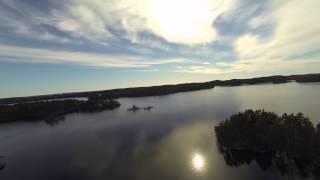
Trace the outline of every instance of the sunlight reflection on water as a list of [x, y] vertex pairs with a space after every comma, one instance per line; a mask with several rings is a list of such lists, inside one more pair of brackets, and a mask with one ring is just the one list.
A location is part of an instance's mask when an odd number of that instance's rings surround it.
[[192, 158], [192, 165], [194, 170], [198, 172], [202, 172], [204, 170], [205, 166], [205, 159], [203, 155], [199, 153], [195, 153]]

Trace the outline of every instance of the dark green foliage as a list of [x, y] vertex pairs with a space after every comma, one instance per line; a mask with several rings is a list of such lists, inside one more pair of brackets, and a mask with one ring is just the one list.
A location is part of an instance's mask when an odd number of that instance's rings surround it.
[[311, 121], [301, 113], [288, 115], [286, 113], [280, 116], [272, 112], [267, 112], [259, 110], [246, 110], [232, 116], [215, 127], [216, 136], [220, 149], [228, 160], [227, 163], [231, 162], [241, 164], [243, 164], [244, 160], [238, 161], [239, 157], [235, 159], [235, 155], [240, 154], [242, 158], [248, 156], [243, 156], [243, 152], [252, 152], [254, 156], [250, 158], [245, 158], [246, 161], [251, 160], [257, 157], [257, 154], [271, 153], [273, 158], [277, 165], [281, 166], [282, 159], [292, 159], [296, 164], [297, 168], [303, 172], [311, 170], [319, 170], [320, 160], [320, 125], [318, 125], [316, 129]]
[[48, 121], [55, 120], [62, 117], [67, 114], [71, 113], [82, 112], [93, 112], [116, 108], [120, 106], [119, 102], [112, 100], [91, 100], [91, 99], [87, 101], [71, 100], [47, 101], [43, 101], [28, 103], [23, 103], [12, 105], [6, 105], [0, 106], [0, 122], [26, 121], [30, 121], [43, 120]]
[[98, 95], [93, 95], [90, 97], [95, 98], [99, 98], [101, 97], [106, 98], [110, 98], [131, 97], [136, 97], [155, 96], [166, 95], [181, 92], [185, 92], [197, 90], [208, 89], [214, 88], [214, 85], [211, 83], [184, 83], [186, 84], [169, 85], [157, 86], [147, 87], [127, 88], [123, 89], [119, 89], [103, 91]]
[[259, 152], [285, 152], [290, 156], [298, 158], [312, 158], [316, 155], [314, 151], [317, 141], [316, 135], [319, 134], [310, 120], [301, 113], [288, 115], [284, 113], [281, 117], [272, 112], [267, 112], [259, 110], [246, 110], [230, 117], [230, 119], [223, 121], [217, 126], [215, 128], [216, 133], [219, 144], [229, 148], [251, 150]]

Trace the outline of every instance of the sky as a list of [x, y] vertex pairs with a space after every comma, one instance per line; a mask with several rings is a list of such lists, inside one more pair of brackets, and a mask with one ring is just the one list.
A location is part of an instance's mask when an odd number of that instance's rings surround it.
[[0, 0], [0, 98], [69, 92], [75, 92], [139, 86], [145, 86], [191, 82], [200, 82], [218, 79], [245, 78], [273, 75], [280, 75], [314, 73], [320, 72], [320, 1], [316, 0], [183, 0], [66, 0], [62, 1], [50, 0]]

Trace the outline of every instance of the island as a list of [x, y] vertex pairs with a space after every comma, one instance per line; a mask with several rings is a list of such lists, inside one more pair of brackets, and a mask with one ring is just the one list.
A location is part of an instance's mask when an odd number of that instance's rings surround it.
[[89, 99], [85, 101], [68, 99], [66, 100], [60, 100], [44, 101], [20, 103], [8, 105], [0, 105], [0, 123], [20, 121], [32, 121], [43, 120], [49, 123], [55, 122], [56, 120], [60, 120], [66, 115], [72, 113], [88, 113], [101, 111], [106, 110], [111, 110], [119, 107], [121, 105], [118, 101], [111, 99]]
[[221, 152], [224, 156], [227, 164], [233, 166], [238, 166], [244, 164], [249, 164], [252, 160], [256, 160], [257, 164], [261, 166], [262, 169], [267, 169], [275, 165], [282, 173], [286, 173], [288, 168], [292, 169], [293, 165], [299, 170], [300, 175], [307, 177], [310, 173], [320, 175], [320, 124], [318, 124], [316, 128], [311, 121], [301, 113], [293, 114], [284, 113], [281, 117], [272, 112], [267, 112], [263, 110], [252, 110], [250, 109], [233, 115], [228, 119], [219, 123], [215, 128], [215, 130], [218, 146]]

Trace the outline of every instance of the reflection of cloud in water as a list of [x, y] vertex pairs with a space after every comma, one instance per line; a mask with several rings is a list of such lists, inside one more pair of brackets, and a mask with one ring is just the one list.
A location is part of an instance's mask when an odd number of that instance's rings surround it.
[[[105, 178], [118, 179], [170, 179], [174, 178], [191, 179], [199, 174], [200, 170], [204, 170], [204, 166], [208, 163], [203, 161], [206, 157], [202, 155], [210, 155], [212, 160], [214, 153], [214, 144], [212, 130], [206, 123], [199, 125], [194, 125], [176, 129], [170, 133], [165, 130], [154, 133], [144, 131], [128, 132], [125, 136], [121, 133], [109, 132], [111, 133], [102, 137], [95, 135], [88, 135], [81, 141], [88, 142], [88, 146], [84, 147], [79, 143], [80, 147], [74, 147], [75, 151], [73, 154], [73, 165], [77, 169], [86, 169], [82, 172], [88, 172], [84, 176], [90, 179], [101, 179]], [[196, 167], [191, 166], [190, 158], [195, 155], [196, 163]], [[194, 153], [201, 152], [201, 156]], [[91, 152], [89, 155], [85, 152]], [[200, 174], [204, 175], [205, 171]], [[192, 168], [197, 168], [196, 171]], [[167, 133], [162, 133], [164, 131]], [[109, 138], [104, 138], [106, 136]]]
[[[234, 179], [240, 180], [249, 179], [281, 179], [286, 177], [270, 169], [270, 162], [266, 156], [255, 159], [249, 159], [245, 157], [232, 154], [231, 158], [224, 160], [216, 146], [216, 141], [214, 135], [214, 131], [211, 123], [198, 123], [172, 129], [172, 126], [159, 126], [152, 128], [148, 127], [138, 128], [126, 127], [103, 130], [100, 134], [88, 132], [81, 140], [77, 146], [73, 147], [72, 169], [80, 169], [82, 174], [83, 179], [134, 179], [145, 180], [182, 179], [184, 180], [201, 178], [202, 179], [223, 179], [221, 180]], [[231, 165], [238, 168], [230, 168], [229, 165]], [[268, 173], [263, 172], [268, 169]], [[255, 161], [257, 163], [250, 163]]]

